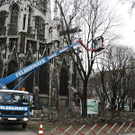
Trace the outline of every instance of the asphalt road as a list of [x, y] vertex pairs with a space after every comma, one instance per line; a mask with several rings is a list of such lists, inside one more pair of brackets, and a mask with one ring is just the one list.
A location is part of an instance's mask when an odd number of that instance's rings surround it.
[[126, 134], [118, 134], [121, 135], [135, 135], [135, 133], [128, 133]]
[[26, 129], [22, 129], [22, 126], [20, 125], [0, 125], [0, 135], [38, 135], [36, 133], [32, 131], [27, 128]]

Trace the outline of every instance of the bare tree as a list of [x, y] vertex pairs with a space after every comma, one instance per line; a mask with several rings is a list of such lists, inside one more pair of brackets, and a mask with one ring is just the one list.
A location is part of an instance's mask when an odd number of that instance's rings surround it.
[[[107, 1], [99, 0], [85, 0], [87, 1], [77, 0], [79, 1], [74, 0], [70, 1], [70, 0], [67, 1], [59, 0], [54, 1], [56, 2], [59, 8], [61, 17], [62, 27], [63, 32], [64, 30], [64, 35], [63, 35], [67, 44], [72, 44], [73, 40], [77, 38], [75, 34], [71, 33], [71, 28], [76, 27], [76, 26], [80, 28], [85, 27], [85, 35], [86, 43], [85, 43], [87, 48], [94, 48], [93, 44], [92, 40], [93, 41], [96, 36], [103, 36], [110, 37], [111, 33], [110, 34], [110, 29], [118, 25], [118, 19], [115, 15], [113, 11], [109, 11], [109, 7], [107, 7], [106, 2]], [[81, 58], [80, 58], [78, 53], [76, 52], [74, 48], [73, 47], [70, 51], [71, 56], [73, 60], [76, 65], [77, 70], [82, 80], [83, 84], [83, 89], [81, 93], [79, 93], [80, 97], [82, 101], [82, 116], [85, 117], [87, 116], [87, 90], [88, 80], [91, 74], [94, 62], [94, 58], [97, 54], [98, 53], [86, 51], [86, 61], [87, 69], [85, 69], [85, 67], [83, 63]]]
[[[134, 54], [133, 50], [130, 48], [122, 46], [111, 46], [106, 52], [103, 59], [101, 60], [102, 66], [100, 67], [99, 68], [100, 77], [102, 85], [102, 92], [104, 93], [105, 97], [109, 102], [110, 103], [112, 112], [115, 112], [116, 102], [119, 109], [117, 110], [124, 109], [124, 104], [127, 100], [129, 97], [129, 95], [134, 88], [134, 82], [135, 76], [134, 68], [135, 70], [133, 58]], [[120, 105], [122, 105], [121, 109], [120, 106]]]

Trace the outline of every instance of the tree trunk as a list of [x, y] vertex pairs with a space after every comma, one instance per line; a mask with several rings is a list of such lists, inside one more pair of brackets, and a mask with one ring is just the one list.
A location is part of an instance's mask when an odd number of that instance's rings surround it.
[[87, 83], [85, 83], [84, 86], [83, 90], [82, 103], [82, 117], [85, 118], [87, 117]]

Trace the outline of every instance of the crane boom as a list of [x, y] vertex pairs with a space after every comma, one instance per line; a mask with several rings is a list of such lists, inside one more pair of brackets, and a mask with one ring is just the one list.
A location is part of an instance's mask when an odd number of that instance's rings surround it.
[[0, 81], [0, 89], [3, 89], [4, 86], [7, 90], [8, 89], [6, 85], [12, 82], [25, 75], [29, 73], [34, 71], [39, 67], [50, 61], [52, 59], [56, 57], [62, 53], [79, 44], [80, 43], [86, 50], [91, 51], [99, 51], [101, 50], [89, 49], [86, 47], [85, 46], [81, 40], [79, 39], [78, 41], [70, 45], [65, 47], [60, 50], [59, 50], [52, 54], [41, 59], [26, 67], [22, 69], [21, 69], [18, 71], [4, 78], [1, 78]]
[[6, 89], [8, 89], [7, 86], [6, 85], [12, 82], [25, 75], [36, 70], [37, 68], [43, 65], [48, 62], [55, 57], [59, 55], [67, 50], [68, 50], [74, 46], [78, 44], [79, 44], [79, 42], [75, 42], [75, 43], [65, 47], [60, 50], [59, 50], [52, 54], [41, 59], [26, 67], [8, 76], [4, 78], [1, 78], [0, 81], [0, 89], [3, 89], [3, 85], [4, 87], [5, 85]]

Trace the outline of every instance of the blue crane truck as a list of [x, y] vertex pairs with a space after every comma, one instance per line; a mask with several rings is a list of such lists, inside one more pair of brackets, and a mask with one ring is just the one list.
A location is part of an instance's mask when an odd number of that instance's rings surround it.
[[[29, 100], [30, 100], [29, 92], [25, 91], [15, 90], [27, 77], [39, 67], [48, 62], [52, 59], [71, 48], [80, 43], [83, 47], [89, 51], [98, 51], [98, 52], [103, 49], [104, 49], [102, 45], [99, 49], [89, 49], [83, 44], [81, 40], [78, 40], [78, 41], [71, 45], [67, 46], [60, 50], [59, 50], [52, 54], [41, 59], [26, 67], [4, 78], [1, 78], [0, 81], [0, 123], [3, 124], [21, 124], [23, 129], [25, 129], [29, 120], [30, 112]], [[25, 75], [27, 75], [24, 79], [11, 90], [9, 90], [6, 85]]]
[[26, 128], [28, 120], [29, 120], [30, 113], [29, 100], [29, 92], [25, 91], [13, 90], [0, 90], [0, 123], [3, 124], [22, 124], [22, 127], [23, 129]]

